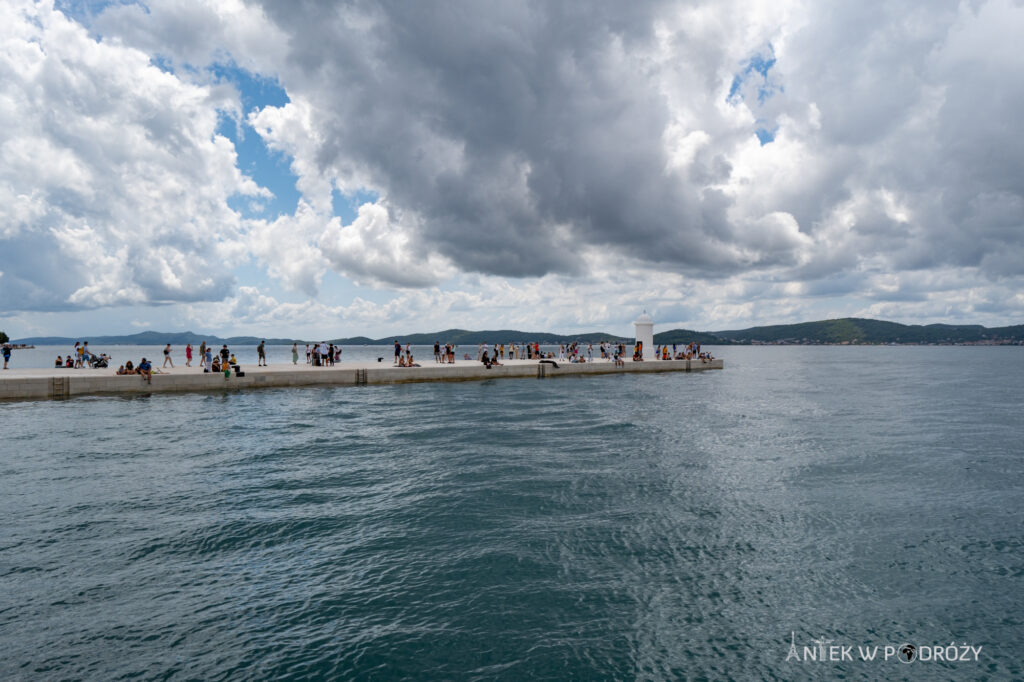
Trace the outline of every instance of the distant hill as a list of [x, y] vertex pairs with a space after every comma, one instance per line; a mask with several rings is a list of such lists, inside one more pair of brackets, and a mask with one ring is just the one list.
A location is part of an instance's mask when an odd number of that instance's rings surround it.
[[[730, 344], [892, 344], [1024, 343], [1024, 325], [990, 328], [979, 325], [906, 325], [885, 321], [861, 318], [844, 318], [784, 325], [762, 326], [747, 329], [704, 332], [682, 329], [669, 330], [655, 334], [654, 343], [683, 345], [693, 341], [703, 345]], [[449, 329], [440, 332], [407, 334], [373, 339], [363, 336], [330, 339], [343, 345], [389, 345], [397, 338], [402, 344], [431, 345], [435, 342], [468, 345], [480, 343], [538, 342], [542, 344], [618, 342], [632, 343], [632, 337], [622, 337], [606, 333], [563, 334], [509, 330], [475, 330]], [[163, 345], [169, 343], [177, 347], [189, 343], [197, 345], [204, 340], [209, 344], [256, 345], [264, 337], [242, 336], [224, 338], [187, 332], [165, 333], [149, 331], [126, 336], [104, 336], [75, 339], [64, 337], [35, 337], [16, 339], [14, 343], [37, 345], [71, 345], [77, 340], [88, 340], [94, 349], [106, 345]], [[321, 341], [265, 337], [267, 344], [276, 345]]]
[[[543, 344], [568, 343], [573, 341], [592, 342], [610, 341], [615, 342], [631, 342], [632, 339], [605, 333], [590, 333], [574, 335], [561, 335], [543, 332], [525, 332], [513, 330], [477, 331], [450, 329], [441, 332], [409, 334], [372, 339], [364, 336], [326, 339], [329, 342], [344, 345], [390, 345], [397, 337], [403, 344], [432, 345], [435, 341], [460, 345], [473, 345], [481, 343], [537, 342]], [[31, 345], [72, 345], [77, 341], [89, 341], [91, 347], [98, 348], [104, 345], [137, 345], [160, 346], [170, 342], [174, 346], [182, 346], [188, 343], [197, 345], [206, 340], [207, 344], [248, 345], [256, 345], [263, 339], [269, 345], [288, 345], [294, 343], [302, 344], [321, 341], [325, 339], [300, 339], [242, 336], [224, 338], [213, 335], [203, 335], [192, 332], [161, 332], [147, 331], [129, 335], [120, 335], [72, 338], [68, 337], [31, 337], [14, 340], [15, 343]]]
[[1024, 340], [1024, 325], [989, 329], [980, 325], [950, 325], [942, 324], [920, 325], [906, 325], [885, 321], [861, 318], [844, 318], [786, 325], [763, 326], [740, 330], [729, 330], [713, 332], [717, 336], [735, 343], [834, 343], [885, 344], [974, 343], [1000, 340], [1009, 342]]
[[673, 344], [684, 345], [694, 342], [704, 345], [727, 345], [735, 343], [732, 340], [724, 338], [713, 332], [703, 332], [681, 329], [675, 329], [673, 330], [656, 333], [654, 336], [654, 341], [656, 345], [669, 345]]
[[479, 343], [497, 344], [515, 342], [536, 342], [542, 344], [570, 343], [574, 341], [597, 343], [602, 341], [621, 342], [631, 342], [632, 338], [626, 338], [606, 333], [591, 333], [562, 335], [545, 332], [525, 332], [514, 330], [498, 330], [476, 331], [457, 329], [450, 329], [432, 333], [420, 333], [385, 337], [373, 340], [362, 337], [336, 339], [332, 341], [344, 345], [387, 345], [393, 343], [396, 338], [403, 344], [424, 345], [432, 345], [435, 341], [442, 344], [449, 343], [457, 345], [475, 345]]
[[32, 337], [16, 340], [15, 343], [31, 345], [72, 345], [77, 341], [88, 341], [91, 347], [99, 348], [104, 345], [133, 345], [160, 346], [170, 343], [174, 346], [182, 346], [188, 343], [197, 345], [204, 341], [210, 344], [255, 345], [264, 339], [268, 345], [291, 344], [294, 340], [246, 336], [223, 338], [212, 335], [203, 335], [192, 332], [161, 332], [147, 331], [131, 335], [84, 337], [75, 338], [63, 337]]

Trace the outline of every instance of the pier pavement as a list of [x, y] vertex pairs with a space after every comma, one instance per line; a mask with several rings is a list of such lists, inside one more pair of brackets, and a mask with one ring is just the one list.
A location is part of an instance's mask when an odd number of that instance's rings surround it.
[[388, 362], [342, 362], [332, 367], [315, 367], [304, 364], [279, 363], [266, 366], [242, 365], [243, 376], [204, 373], [194, 362], [193, 367], [155, 368], [151, 384], [139, 375], [118, 376], [115, 368], [93, 369], [11, 369], [0, 372], [0, 400], [29, 400], [64, 399], [76, 396], [104, 394], [141, 394], [200, 391], [231, 391], [255, 388], [272, 388], [310, 386], [349, 386], [446, 381], [470, 381], [503, 378], [548, 378], [626, 373], [683, 372], [724, 369], [723, 359], [707, 361], [695, 360], [655, 360], [639, 362], [627, 360], [623, 367], [616, 367], [613, 362], [601, 360], [584, 363], [557, 361], [557, 366], [535, 360], [505, 360], [502, 365], [488, 368], [478, 361], [458, 360], [453, 364], [442, 364], [429, 361], [418, 367], [398, 367]]

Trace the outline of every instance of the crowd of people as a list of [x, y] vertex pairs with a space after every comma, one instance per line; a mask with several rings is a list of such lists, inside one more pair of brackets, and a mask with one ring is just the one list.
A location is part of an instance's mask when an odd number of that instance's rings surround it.
[[89, 349], [88, 344], [88, 340], [84, 342], [76, 342], [72, 353], [63, 358], [60, 354], [57, 354], [54, 364], [54, 368], [66, 368], [70, 369], [87, 368], [108, 368], [111, 357], [104, 353], [96, 353]]
[[[538, 342], [525, 343], [516, 342], [498, 344], [478, 343], [476, 360], [486, 366], [501, 365], [503, 360], [557, 360], [570, 363], [595, 363], [595, 352], [600, 360], [623, 366], [627, 351], [626, 343], [600, 342], [595, 350], [594, 343], [577, 342], [558, 345], [557, 351], [543, 350]], [[224, 373], [227, 377], [231, 370], [240, 371], [238, 360], [224, 343], [218, 351], [204, 341], [195, 350], [190, 343], [185, 345], [185, 367], [192, 367], [195, 352], [198, 351], [198, 365], [206, 373]], [[54, 363], [54, 368], [104, 368], [110, 366], [111, 356], [90, 350], [88, 341], [75, 342], [73, 352], [65, 357], [58, 354]], [[305, 345], [305, 364], [316, 367], [333, 367], [342, 360], [342, 347], [333, 343], [321, 342]], [[710, 352], [702, 351], [700, 344], [694, 342], [680, 348], [677, 344], [656, 346], [653, 357], [662, 360], [683, 360], [698, 359], [706, 363], [715, 359]], [[154, 370], [152, 362], [144, 358], [135, 366], [130, 360], [118, 368], [117, 375], [140, 374], [150, 381], [153, 373], [174, 366], [172, 345], [168, 342], [163, 349], [164, 360], [160, 370]], [[394, 343], [394, 367], [421, 367], [414, 359], [410, 343], [404, 346], [396, 339]], [[434, 361], [438, 364], [455, 364], [456, 344], [435, 342], [433, 348]], [[262, 341], [256, 346], [257, 366], [268, 366], [266, 342]], [[642, 341], [633, 345], [633, 361], [644, 361], [644, 351]], [[4, 369], [8, 369], [12, 348], [11, 344], [4, 343], [2, 347]], [[292, 365], [297, 365], [300, 358], [298, 343], [293, 343], [291, 350]], [[465, 353], [465, 360], [472, 360], [471, 354]]]
[[[306, 344], [305, 349], [306, 363], [312, 366], [326, 367], [329, 366], [333, 367], [337, 363], [341, 361], [342, 349], [340, 345], [336, 345], [333, 343], [322, 342], [315, 344]], [[297, 344], [293, 344], [292, 351], [292, 357], [293, 365], [297, 364], [298, 356]]]

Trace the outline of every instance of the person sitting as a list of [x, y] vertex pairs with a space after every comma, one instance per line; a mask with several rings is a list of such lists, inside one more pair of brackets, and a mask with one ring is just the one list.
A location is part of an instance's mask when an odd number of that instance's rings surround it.
[[137, 372], [147, 380], [147, 382], [151, 384], [152, 374], [152, 365], [144, 356], [139, 364]]
[[59, 355], [57, 355], [55, 363], [55, 368], [60, 368], [64, 366], [63, 363], [63, 358]]
[[72, 358], [69, 354], [65, 359], [64, 366], [67, 368], [74, 368], [74, 363]]
[[405, 357], [404, 355], [399, 355], [398, 364], [399, 367], [405, 367], [407, 366], [406, 362]]
[[482, 352], [481, 361], [487, 369], [491, 369], [491, 364], [488, 352], [486, 350]]
[[228, 362], [230, 366], [234, 367], [238, 365], [238, 362], [235, 355], [232, 353]]
[[132, 374], [132, 371], [127, 370], [125, 365], [121, 365], [116, 372], [116, 374], [120, 376]]
[[408, 354], [406, 366], [411, 368], [412, 367], [420, 367], [420, 364], [414, 362], [414, 358], [410, 350]]
[[126, 374], [132, 374], [136, 371], [134, 366], [132, 362], [130, 360], [125, 363], [124, 367], [126, 371]]
[[219, 356], [214, 356], [211, 368], [211, 372], [219, 374], [221, 371], [221, 362]]

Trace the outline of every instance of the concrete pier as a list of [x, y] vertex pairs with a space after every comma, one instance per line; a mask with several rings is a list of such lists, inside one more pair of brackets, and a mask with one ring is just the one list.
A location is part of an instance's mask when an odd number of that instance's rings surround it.
[[396, 367], [389, 363], [367, 362], [349, 362], [330, 367], [312, 367], [308, 365], [277, 364], [265, 367], [243, 366], [244, 378], [233, 374], [226, 380], [222, 374], [205, 373], [197, 367], [178, 367], [154, 373], [151, 384], [138, 375], [117, 376], [114, 369], [10, 369], [0, 374], [0, 400], [27, 400], [64, 399], [77, 396], [108, 394], [141, 394], [201, 391], [232, 391], [245, 389], [314, 386], [348, 386], [447, 381], [472, 381], [501, 378], [549, 378], [627, 373], [684, 372], [723, 369], [722, 359], [705, 362], [694, 360], [626, 362], [624, 367], [616, 367], [613, 362], [600, 360], [576, 364], [556, 360], [558, 367], [533, 360], [508, 360], [488, 370], [481, 362], [461, 360], [453, 364], [422, 363], [421, 367]]

